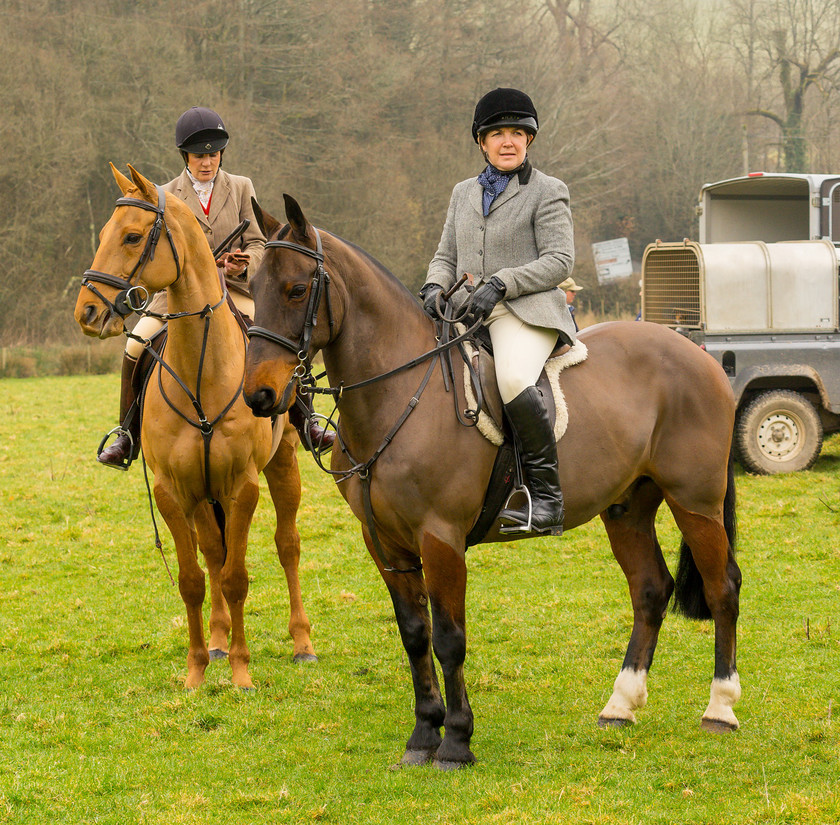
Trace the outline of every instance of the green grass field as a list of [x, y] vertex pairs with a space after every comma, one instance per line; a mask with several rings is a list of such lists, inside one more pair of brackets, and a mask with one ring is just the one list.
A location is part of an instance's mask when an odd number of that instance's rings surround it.
[[[357, 523], [325, 474], [302, 452], [304, 499], [298, 520], [303, 539], [302, 586], [320, 662], [313, 666], [292, 665], [284, 577], [274, 554], [268, 496], [263, 497], [251, 535], [246, 621], [256, 692], [244, 694], [231, 686], [226, 662], [211, 663], [206, 686], [188, 695], [183, 689], [187, 637], [182, 603], [155, 548], [141, 466], [119, 474], [96, 464], [93, 452], [116, 411], [118, 379], [113, 376], [0, 380], [0, 651], [0, 822], [33, 823], [622, 823], [837, 823], [840, 814], [840, 435], [828, 440], [815, 470], [791, 476], [738, 477], [742, 590], [739, 653], [743, 698], [735, 710], [743, 727], [734, 735], [716, 736], [699, 731], [714, 666], [712, 626], [671, 615], [665, 621], [649, 682], [650, 700], [633, 729], [600, 730], [595, 723], [623, 659], [632, 619], [626, 583], [598, 521], [556, 539], [472, 548], [469, 554], [467, 682], [476, 725], [473, 747], [479, 764], [461, 772], [441, 773], [430, 767], [394, 770], [414, 721], [410, 676], [387, 594], [362, 543]], [[663, 510], [659, 536], [670, 564], [675, 560], [679, 537]], [[161, 523], [167, 561], [176, 573], [173, 543]]]

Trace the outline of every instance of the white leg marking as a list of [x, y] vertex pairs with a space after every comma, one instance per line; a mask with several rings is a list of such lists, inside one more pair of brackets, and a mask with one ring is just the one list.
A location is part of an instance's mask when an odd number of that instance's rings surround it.
[[634, 724], [636, 720], [633, 710], [644, 707], [647, 700], [647, 671], [624, 668], [620, 672], [615, 680], [613, 694], [605, 707], [601, 712], [599, 718], [603, 720], [625, 720]]
[[702, 719], [713, 722], [720, 722], [734, 729], [739, 727], [738, 721], [732, 709], [735, 703], [739, 701], [741, 694], [740, 682], [738, 673], [734, 672], [731, 676], [725, 679], [713, 679], [710, 691], [710, 701]]

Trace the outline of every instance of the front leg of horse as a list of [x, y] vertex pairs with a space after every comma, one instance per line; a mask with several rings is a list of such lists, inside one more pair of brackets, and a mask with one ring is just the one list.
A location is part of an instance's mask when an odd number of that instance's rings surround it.
[[445, 709], [438, 682], [432, 652], [432, 639], [431, 622], [428, 606], [429, 598], [422, 572], [392, 573], [385, 571], [374, 549], [367, 529], [363, 527], [363, 535], [371, 555], [377, 565], [390, 594], [403, 645], [409, 661], [414, 691], [415, 705], [415, 726], [409, 738], [401, 761], [401, 765], [414, 766], [425, 764], [433, 759], [441, 743], [440, 729], [444, 722]]
[[221, 571], [225, 561], [225, 550], [221, 529], [212, 505], [208, 502], [201, 502], [196, 511], [195, 520], [199, 546], [206, 560], [210, 589], [210, 599], [211, 605], [209, 621], [210, 638], [209, 645], [209, 655], [211, 660], [224, 658], [228, 655], [229, 637], [231, 626], [230, 615], [221, 589]]
[[164, 486], [156, 483], [154, 491], [157, 506], [171, 533], [175, 544], [178, 563], [178, 577], [179, 591], [186, 609], [189, 638], [189, 649], [187, 657], [187, 674], [185, 685], [186, 689], [194, 689], [202, 684], [209, 657], [204, 637], [202, 607], [205, 595], [205, 575], [198, 563], [196, 534], [180, 505]]
[[437, 752], [435, 762], [438, 767], [445, 770], [462, 767], [476, 761], [470, 748], [474, 719], [467, 695], [463, 668], [466, 654], [465, 599], [467, 572], [464, 557], [449, 544], [426, 532], [422, 544], [422, 558], [432, 607], [434, 652], [440, 663], [443, 674], [446, 699], [445, 730], [444, 738]]
[[245, 561], [249, 529], [259, 494], [258, 484], [254, 481], [245, 481], [226, 507], [226, 534], [227, 556], [221, 574], [222, 591], [230, 611], [231, 625], [229, 656], [233, 684], [243, 689], [252, 689], [253, 685], [248, 669], [250, 654], [244, 630], [244, 609], [248, 591], [248, 576]]
[[290, 612], [288, 629], [293, 641], [293, 661], [298, 662], [317, 662], [317, 657], [310, 638], [311, 627], [304, 607], [299, 578], [300, 537], [296, 524], [296, 518], [301, 496], [301, 485], [296, 453], [296, 442], [290, 442], [284, 439], [279, 445], [275, 455], [263, 471], [266, 478], [275, 509], [277, 524], [275, 534], [275, 543], [279, 560], [283, 568], [287, 584]]

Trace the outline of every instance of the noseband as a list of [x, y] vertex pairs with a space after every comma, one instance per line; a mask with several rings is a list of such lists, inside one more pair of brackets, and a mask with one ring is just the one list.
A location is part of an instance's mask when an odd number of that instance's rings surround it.
[[[127, 278], [93, 270], [85, 271], [82, 284], [95, 294], [109, 309], [113, 313], [123, 318], [134, 312], [138, 312], [144, 309], [149, 299], [149, 292], [144, 286], [131, 284], [136, 274], [139, 279], [147, 262], [154, 259], [155, 250], [162, 230], [165, 230], [174, 258], [176, 269], [176, 281], [180, 276], [180, 266], [178, 254], [170, 231], [164, 219], [165, 201], [165, 193], [161, 186], [156, 185], [158, 196], [157, 207], [142, 199], [126, 197], [119, 198], [116, 202], [116, 206], [132, 206], [156, 213], [156, 218], [139, 259]], [[115, 297], [112, 303], [92, 284], [102, 284], [121, 290]]]
[[247, 332], [249, 338], [258, 337], [272, 342], [296, 354], [300, 362], [294, 373], [299, 380], [309, 372], [311, 338], [315, 327], [322, 297], [325, 297], [330, 331], [332, 337], [334, 326], [329, 287], [330, 278], [324, 267], [324, 256], [320, 234], [317, 228], [313, 227], [316, 241], [316, 250], [290, 241], [274, 240], [266, 242], [265, 248], [285, 248], [294, 250], [314, 259], [318, 263], [313, 274], [309, 300], [299, 341], [295, 342], [266, 328], [252, 325]]

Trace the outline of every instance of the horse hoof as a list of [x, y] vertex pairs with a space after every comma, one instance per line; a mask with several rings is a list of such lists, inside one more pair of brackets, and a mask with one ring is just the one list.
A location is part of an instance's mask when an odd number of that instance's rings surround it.
[[707, 732], [718, 734], [722, 734], [731, 733], [737, 730], [738, 726], [721, 720], [711, 719], [703, 717], [700, 724], [701, 729]]
[[399, 767], [407, 767], [421, 766], [426, 764], [433, 760], [435, 755], [435, 751], [418, 749], [416, 750], [406, 750], [399, 763]]
[[220, 659], [227, 658], [228, 652], [224, 650], [215, 648], [209, 650], [209, 659], [212, 661]]
[[631, 720], [622, 718], [610, 717], [605, 717], [599, 716], [598, 721], [598, 726], [601, 728], [620, 728], [629, 727], [633, 724]]
[[293, 655], [293, 662], [297, 664], [304, 663], [317, 663], [318, 659], [317, 655], [308, 653], [301, 653]]
[[465, 762], [459, 762], [435, 759], [433, 763], [434, 767], [441, 771], [446, 771], [459, 770], [471, 766], [473, 763]]

